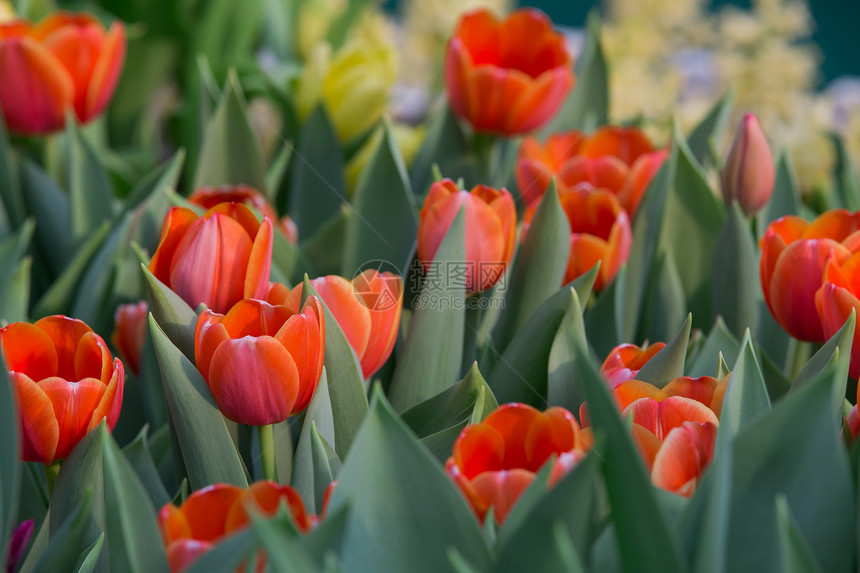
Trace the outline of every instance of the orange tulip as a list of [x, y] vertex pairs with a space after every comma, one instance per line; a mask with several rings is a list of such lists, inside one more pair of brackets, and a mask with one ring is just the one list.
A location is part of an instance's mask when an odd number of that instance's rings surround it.
[[726, 386], [731, 376], [726, 376], [721, 380], [708, 376], [694, 378], [685, 376], [673, 379], [661, 389], [643, 381], [632, 379], [618, 384], [613, 390], [617, 405], [622, 410], [632, 403], [642, 398], [650, 398], [660, 402], [670, 397], [677, 396], [694, 400], [711, 409], [718, 419], [719, 417]]
[[124, 369], [121, 361], [112, 357], [105, 342], [82, 321], [57, 315], [43, 318], [33, 324], [17, 322], [0, 329], [0, 345], [17, 397], [20, 412], [22, 460], [48, 464], [66, 458], [81, 439], [105, 418], [110, 429], [114, 427], [120, 414], [124, 385]]
[[554, 407], [542, 412], [524, 404], [510, 403], [501, 406], [480, 423], [467, 426], [461, 433], [454, 444], [452, 457], [447, 460], [446, 470], [468, 500], [478, 518], [483, 521], [491, 506], [497, 523], [501, 524], [522, 493], [533, 481], [536, 473], [553, 454], [559, 456], [551, 472], [553, 484], [581, 458], [580, 428], [572, 414], [563, 408]]
[[[158, 513], [158, 523], [171, 571], [177, 573], [186, 569], [201, 555], [209, 550], [223, 538], [247, 527], [250, 521], [248, 506], [253, 506], [262, 516], [271, 517], [276, 515], [281, 505], [285, 503], [298, 530], [306, 534], [311, 528], [311, 517], [307, 513], [301, 498], [293, 488], [287, 485], [279, 485], [271, 481], [259, 481], [244, 489], [233, 485], [217, 484], [195, 491], [178, 507], [171, 503], [166, 504]], [[258, 558], [258, 571], [265, 569], [264, 560]]]
[[843, 429], [843, 434], [845, 434], [846, 430], [850, 433], [852, 439], [856, 440], [860, 434], [860, 410], [858, 410], [858, 406], [856, 403], [845, 418], [845, 423]]
[[221, 203], [239, 203], [255, 209], [275, 223], [276, 228], [280, 230], [289, 241], [296, 245], [297, 239], [297, 229], [295, 224], [289, 216], [285, 216], [279, 219], [277, 213], [274, 208], [259, 191], [249, 185], [228, 185], [216, 187], [202, 187], [194, 191], [188, 198], [189, 202], [210, 209]]
[[141, 357], [146, 335], [148, 310], [148, 305], [146, 301], [134, 303], [119, 305], [114, 313], [115, 329], [111, 338], [111, 342], [123, 359], [128, 367], [135, 375], [139, 374]]
[[804, 341], [819, 342], [826, 338], [816, 306], [816, 292], [822, 287], [826, 263], [829, 256], [837, 266], [842, 264], [860, 249], [860, 212], [853, 214], [845, 210], [839, 209], [826, 212], [810, 223], [796, 216], [785, 216], [770, 224], [761, 239], [760, 277], [765, 299], [776, 322], [792, 336]]
[[[840, 264], [836, 253], [831, 253], [826, 263], [823, 279], [823, 283], [815, 295], [815, 304], [822, 327], [824, 337], [829, 339], [841, 328], [854, 308], [860, 318], [860, 253], [855, 253], [851, 255]], [[856, 378], [860, 377], [860, 330], [855, 323], [854, 341], [852, 345], [849, 373], [851, 377]]]
[[498, 21], [488, 10], [477, 10], [464, 15], [460, 20], [448, 44], [445, 59], [445, 81], [451, 108], [477, 131], [498, 133], [507, 136], [532, 131], [541, 127], [555, 115], [574, 84], [572, 60], [562, 35], [555, 32], [549, 19], [539, 11], [526, 8], [514, 12], [503, 21]]
[[748, 113], [743, 118], [737, 128], [733, 142], [721, 174], [721, 188], [725, 202], [730, 205], [736, 199], [747, 215], [753, 215], [762, 209], [768, 202], [772, 194], [775, 181], [775, 168], [771, 150], [756, 118], [753, 114]]
[[72, 110], [80, 123], [86, 123], [101, 113], [109, 103], [118, 82], [124, 62], [126, 47], [125, 28], [121, 22], [114, 22], [107, 31], [98, 20], [90, 15], [59, 12], [34, 25], [24, 20], [17, 20], [0, 26], [0, 105], [6, 125], [12, 131], [29, 134], [37, 134], [55, 131], [64, 128], [66, 109]]
[[260, 223], [248, 207], [237, 203], [220, 203], [201, 216], [186, 208], [173, 207], [164, 220], [160, 243], [151, 261], [149, 268], [153, 275], [173, 290], [194, 309], [202, 302], [215, 312], [224, 313], [243, 298], [263, 298], [268, 288], [272, 251], [272, 224], [267, 216]]
[[646, 136], [637, 128], [625, 128], [607, 125], [590, 136], [578, 131], [561, 132], [550, 135], [542, 146], [533, 136], [525, 138], [520, 148], [515, 168], [515, 172], [521, 196], [528, 205], [536, 204], [543, 195], [554, 176], [559, 191], [563, 192], [583, 182], [608, 190], [617, 197], [622, 207], [632, 216], [636, 211], [644, 193], [653, 178], [659, 170], [668, 154], [665, 150], [656, 151]]
[[[601, 266], [594, 285], [594, 291], [600, 291], [609, 285], [628, 257], [632, 240], [632, 233], [629, 217], [612, 194], [601, 189], [596, 189], [587, 184], [582, 184], [559, 192], [559, 199], [568, 219], [571, 228], [570, 251], [567, 268], [563, 283], [567, 283], [586, 273], [600, 260]], [[527, 232], [538, 204], [534, 203], [527, 209], [524, 216], [523, 235]]]
[[467, 292], [480, 292], [491, 288], [501, 277], [514, 252], [516, 227], [516, 210], [512, 196], [505, 188], [499, 190], [483, 185], [477, 185], [469, 192], [462, 190], [450, 179], [444, 179], [432, 185], [420, 214], [418, 233], [417, 255], [426, 270], [430, 268], [444, 237], [460, 209], [464, 208], [466, 239], [465, 283]]
[[666, 346], [664, 342], [656, 342], [645, 348], [627, 343], [619, 345], [612, 349], [601, 366], [600, 373], [613, 389], [623, 382], [636, 378], [639, 370], [655, 355]]
[[306, 408], [315, 391], [322, 372], [325, 342], [325, 331], [322, 305], [316, 297], [309, 295], [300, 313], [286, 306], [274, 306], [259, 300], [248, 299], [238, 302], [225, 316], [206, 309], [198, 318], [195, 337], [195, 356], [198, 369], [208, 384], [218, 407], [227, 418], [235, 422], [258, 426], [277, 423]]
[[[399, 327], [403, 293], [402, 278], [391, 273], [369, 269], [362, 272], [351, 281], [339, 276], [331, 275], [317, 278], [311, 281], [314, 289], [331, 311], [359, 359], [364, 377], [368, 378], [381, 368], [392, 352]], [[283, 304], [291, 309], [299, 309], [303, 289], [301, 282], [288, 293], [279, 285], [272, 287], [266, 301], [274, 304]]]

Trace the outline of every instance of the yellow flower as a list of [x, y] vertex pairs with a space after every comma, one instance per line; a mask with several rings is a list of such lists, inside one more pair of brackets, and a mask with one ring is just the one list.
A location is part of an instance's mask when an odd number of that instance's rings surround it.
[[[405, 167], [409, 167], [417, 154], [426, 134], [426, 129], [422, 126], [412, 126], [395, 122], [392, 126], [392, 133], [396, 144], [401, 154]], [[365, 169], [382, 141], [384, 131], [383, 127], [379, 126], [350, 160], [346, 167], [346, 178], [350, 192], [353, 191], [361, 174]]]
[[312, 52], [302, 72], [296, 92], [296, 105], [301, 118], [305, 119], [320, 101], [324, 104], [340, 140], [347, 141], [369, 130], [381, 117], [387, 105], [390, 92], [396, 80], [397, 68], [396, 53], [392, 45], [382, 42], [374, 42], [362, 37], [357, 37], [347, 42], [336, 54], [332, 55], [330, 45], [320, 44]]
[[10, 21], [16, 18], [16, 15], [13, 7], [8, 0], [0, 0], [0, 23]]

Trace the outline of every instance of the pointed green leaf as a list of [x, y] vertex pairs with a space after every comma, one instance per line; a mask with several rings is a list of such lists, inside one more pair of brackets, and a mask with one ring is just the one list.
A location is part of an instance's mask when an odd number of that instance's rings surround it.
[[455, 180], [462, 178], [467, 186], [478, 183], [478, 172], [476, 156], [453, 111], [446, 104], [430, 119], [427, 134], [411, 166], [411, 187], [418, 197], [425, 197], [432, 183], [441, 178], [434, 175], [434, 169], [442, 174]]
[[239, 457], [222, 416], [207, 385], [195, 367], [168, 338], [151, 313], [149, 325], [162, 374], [167, 401], [191, 487], [197, 489], [213, 483], [230, 483], [244, 487], [247, 482]]
[[815, 354], [800, 371], [788, 390], [789, 394], [794, 393], [816, 379], [832, 364], [835, 355], [836, 367], [834, 374], [834, 411], [838, 416], [841, 412], [846, 390], [846, 384], [851, 357], [851, 352], [855, 330], [856, 318], [856, 313], [853, 308], [851, 313], [843, 325]]
[[578, 412], [580, 406], [585, 399], [581, 385], [577, 381], [575, 361], [577, 345], [586, 346], [587, 341], [580, 300], [575, 290], [570, 290], [571, 299], [551, 346], [548, 363], [547, 406], [561, 406], [572, 412]]
[[692, 365], [687, 369], [686, 375], [691, 377], [716, 376], [720, 361], [724, 359], [727, 363], [734, 364], [740, 352], [740, 343], [727, 328], [721, 317], [718, 316], [704, 343], [695, 355], [690, 361]]
[[324, 439], [316, 429], [316, 425], [312, 424], [310, 429], [313, 472], [314, 476], [313, 493], [315, 508], [320, 508], [320, 513], [324, 505], [324, 497], [327, 489], [336, 479], [342, 465], [339, 459], [325, 438]]
[[587, 338], [598, 356], [606, 356], [616, 346], [622, 343], [621, 336], [621, 325], [622, 317], [619, 311], [622, 307], [621, 302], [625, 288], [626, 274], [626, 265], [621, 267], [615, 278], [608, 287], [598, 294], [594, 302], [587, 310], [584, 317]]
[[676, 263], [671, 247], [662, 247], [658, 255], [653, 269], [643, 314], [641, 327], [646, 339], [655, 340], [666, 340], [672, 335], [677, 324], [681, 322], [687, 314], [684, 291], [680, 272]]
[[267, 556], [267, 569], [276, 573], [313, 573], [320, 570], [313, 559], [300, 545], [297, 541], [294, 526], [289, 522], [290, 518], [284, 515], [268, 521], [253, 512], [251, 514], [252, 526], [256, 533]]
[[398, 411], [403, 411], [454, 385], [458, 379], [461, 366], [465, 323], [465, 290], [462, 284], [448, 284], [447, 262], [465, 261], [465, 215], [462, 207], [448, 230], [434, 258], [435, 271], [443, 275], [443, 280], [426, 281], [417, 300], [417, 306], [411, 318], [404, 345], [397, 357], [397, 363], [389, 391], [392, 404]]
[[8, 375], [8, 371], [2, 356], [0, 356], [0, 436], [4, 436], [0, 442], [0, 554], [5, 556], [7, 543], [17, 524], [15, 520], [18, 513], [19, 493], [21, 478], [21, 465], [19, 461], [18, 416], [15, 397], [13, 393], [13, 387]]
[[194, 338], [198, 314], [173, 291], [155, 277], [146, 266], [141, 265], [149, 295], [151, 312], [162, 329], [172, 343], [179, 348], [188, 360], [194, 361]]
[[[764, 380], [752, 343], [749, 331], [747, 331], [742, 342], [740, 354], [732, 370], [732, 376], [728, 384], [723, 403], [720, 419], [720, 433], [728, 440], [769, 411], [771, 406]], [[718, 441], [725, 438], [718, 437]]]
[[22, 159], [21, 182], [27, 213], [36, 220], [35, 241], [41, 256], [53, 276], [59, 276], [73, 253], [74, 246], [68, 241], [71, 234], [69, 198], [50, 177], [30, 160]]
[[67, 170], [66, 174], [70, 200], [71, 234], [70, 238], [73, 245], [80, 245], [86, 241], [93, 229], [111, 220], [113, 213], [112, 209], [114, 194], [107, 172], [96, 152], [80, 131], [73, 118], [69, 117], [67, 121], [66, 141], [68, 145]]
[[792, 160], [787, 150], [783, 148], [776, 162], [776, 172], [773, 192], [770, 200], [764, 208], [758, 215], [758, 230], [759, 236], [763, 235], [768, 225], [773, 221], [782, 216], [799, 214], [799, 206], [801, 201], [799, 188]]
[[776, 520], [778, 529], [781, 558], [781, 570], [786, 573], [813, 573], [822, 571], [794, 519], [784, 495], [777, 495], [775, 504], [776, 508]]
[[690, 337], [692, 321], [692, 316], [688, 314], [677, 334], [671, 341], [642, 367], [637, 374], [636, 378], [661, 388], [675, 378], [683, 376], [688, 342]]
[[309, 512], [318, 513], [318, 509], [315, 504], [315, 469], [313, 461], [312, 427], [330, 443], [335, 443], [335, 432], [326, 372], [325, 367], [313, 397], [307, 408], [295, 452], [291, 484], [302, 497]]
[[246, 528], [234, 534], [221, 539], [214, 547], [197, 558], [186, 571], [190, 573], [232, 573], [254, 554], [255, 550], [260, 543], [255, 528]]
[[351, 218], [355, 216], [351, 207], [347, 204], [343, 204], [335, 214], [322, 224], [314, 234], [300, 244], [300, 260], [303, 264], [298, 266], [293, 275], [296, 282], [301, 282], [303, 274], [312, 270], [315, 276], [320, 276], [339, 273], [341, 268], [341, 254], [345, 239], [347, 227]]
[[24, 220], [26, 216], [24, 208], [24, 202], [21, 189], [15, 152], [9, 141], [6, 129], [0, 117], [0, 201], [3, 205], [11, 224], [17, 228]]
[[84, 550], [79, 558], [80, 563], [80, 567], [77, 568], [77, 573], [92, 573], [95, 569], [101, 556], [101, 553], [105, 537], [103, 532], [94, 543]]
[[837, 163], [835, 168], [836, 192], [842, 205], [850, 211], [855, 211], [860, 210], [860, 180], [857, 175], [847, 148], [842, 137], [834, 134], [832, 138], [836, 153]]
[[693, 155], [701, 165], [707, 166], [711, 159], [710, 152], [712, 148], [721, 149], [724, 132], [731, 111], [735, 96], [735, 90], [731, 89], [718, 100], [702, 120], [690, 133], [688, 140], [688, 144]]
[[714, 315], [723, 317], [730, 332], [737, 336], [742, 336], [745, 328], [755, 332], [758, 326], [759, 304], [761, 297], [758, 258], [754, 241], [745, 217], [737, 202], [733, 202], [719, 235], [719, 244], [714, 261], [712, 288], [712, 301]]
[[122, 452], [140, 480], [154, 507], [158, 509], [172, 500], [171, 499], [160, 478], [157, 468], [149, 451], [148, 438], [148, 426], [144, 426], [133, 441], [123, 448]]
[[[129, 211], [135, 209], [155, 194], [168, 189], [175, 189], [182, 171], [185, 160], [185, 151], [181, 148], [171, 157], [142, 177], [129, 194], [124, 203], [124, 210]], [[167, 209], [165, 207], [164, 215]]]
[[203, 53], [212, 62], [234, 62], [251, 54], [255, 46], [261, 23], [263, 0], [252, 0], [238, 4], [230, 0], [215, 0], [205, 4], [199, 21], [194, 23], [194, 53]]
[[[92, 488], [86, 488], [81, 497], [60, 526], [51, 535], [50, 540], [40, 558], [32, 569], [34, 573], [47, 573], [66, 570], [86, 548], [85, 538], [89, 515], [92, 509], [94, 493]], [[98, 543], [99, 536], [94, 543]]]

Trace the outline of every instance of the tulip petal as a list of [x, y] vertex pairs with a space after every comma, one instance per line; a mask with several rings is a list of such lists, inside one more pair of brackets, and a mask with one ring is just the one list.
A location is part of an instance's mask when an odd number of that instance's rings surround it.
[[195, 540], [212, 542], [217, 540], [225, 534], [225, 524], [227, 517], [242, 495], [243, 489], [236, 486], [225, 484], [215, 484], [196, 491], [185, 500], [180, 509], [187, 521], [192, 536]]
[[267, 292], [271, 268], [273, 237], [273, 230], [271, 220], [265, 216], [255, 236], [245, 272], [244, 293], [245, 298], [263, 298]]
[[21, 456], [22, 460], [42, 463], [47, 465], [54, 461], [59, 439], [60, 428], [54, 412], [53, 405], [48, 395], [30, 378], [23, 373], [13, 372], [9, 374], [16, 393], [22, 430], [21, 441], [22, 447]]
[[100, 114], [108, 105], [118, 84], [125, 58], [126, 50], [126, 37], [124, 24], [116, 20], [111, 26], [105, 37], [100, 56], [96, 63], [91, 76], [87, 93], [86, 107], [81, 120], [86, 121]]
[[276, 515], [282, 502], [286, 501], [289, 511], [298, 530], [306, 533], [310, 527], [310, 522], [301, 498], [293, 488], [287, 485], [281, 486], [270, 480], [255, 482], [242, 491], [236, 503], [235, 502], [225, 518], [225, 532], [230, 533], [248, 525], [250, 520], [247, 513], [249, 504], [263, 515], [268, 517]]
[[495, 428], [503, 438], [505, 446], [504, 468], [530, 468], [526, 450], [526, 442], [529, 430], [542, 414], [531, 406], [515, 403], [503, 405], [495, 410], [481, 424]]
[[236, 339], [245, 336], [270, 336], [274, 337], [284, 324], [294, 313], [288, 308], [284, 306], [273, 306], [263, 301], [252, 299], [244, 299], [235, 304], [220, 322], [226, 330], [230, 338]]
[[78, 118], [82, 121], [89, 118], [87, 111], [87, 92], [96, 63], [102, 51], [105, 38], [102, 26], [98, 23], [86, 23], [82, 25], [71, 24], [58, 28], [46, 36], [43, 41], [43, 45], [47, 47], [72, 78], [75, 93], [74, 98], [74, 108]]
[[617, 405], [620, 410], [624, 410], [630, 404], [642, 398], [649, 398], [659, 402], [669, 397], [666, 392], [649, 383], [634, 379], [630, 379], [619, 384], [613, 389], [613, 394]]
[[82, 379], [87, 377], [105, 381], [110, 378], [113, 368], [113, 361], [110, 352], [102, 338], [93, 332], [86, 332], [81, 338], [75, 351], [74, 362], [75, 380]]
[[171, 571], [175, 573], [181, 573], [191, 566], [201, 555], [209, 551], [212, 547], [214, 543], [193, 539], [181, 539], [171, 543], [166, 549], [168, 565]]
[[193, 210], [181, 207], [172, 207], [165, 217], [162, 228], [159, 244], [150, 262], [149, 269], [156, 278], [166, 285], [170, 286], [170, 268], [177, 249], [182, 240], [192, 225], [199, 217]]
[[72, 382], [80, 379], [77, 374], [75, 360], [79, 345], [84, 335], [93, 332], [85, 323], [79, 320], [59, 315], [44, 317], [33, 324], [44, 331], [54, 344], [57, 354], [58, 363], [56, 376]]
[[649, 140], [641, 130], [635, 127], [625, 128], [614, 126], [608, 126], [600, 129], [583, 143], [579, 153], [589, 157], [615, 156], [629, 166], [633, 164], [640, 156], [655, 151]]
[[675, 378], [663, 387], [663, 392], [669, 396], [680, 396], [692, 399], [702, 403], [706, 406], [710, 407], [714, 397], [714, 391], [718, 383], [718, 379], [708, 376], [698, 377], [700, 378], [682, 377]]
[[482, 423], [468, 426], [463, 430], [454, 445], [452, 457], [462, 475], [469, 480], [484, 472], [500, 470], [504, 467], [505, 457], [505, 438], [496, 428]]
[[389, 272], [379, 272], [367, 269], [353, 280], [353, 289], [362, 299], [365, 306], [370, 309], [371, 327], [369, 338], [370, 343], [361, 359], [363, 375], [367, 379], [378, 370], [388, 358], [393, 350], [399, 328], [403, 295], [403, 285], [402, 278]]
[[703, 423], [685, 422], [682, 426], [674, 428], [665, 439], [654, 460], [651, 476], [654, 485], [686, 497], [691, 496], [701, 476], [713, 457], [717, 428], [713, 423]]
[[106, 419], [109, 430], [113, 430], [118, 420], [121, 410], [124, 391], [124, 382], [125, 374], [123, 365], [119, 359], [114, 359], [113, 366], [113, 371], [98, 405], [93, 411], [87, 431], [88, 432], [94, 428], [100, 423], [102, 419]]
[[24, 373], [30, 378], [37, 381], [57, 374], [58, 362], [57, 352], [51, 339], [43, 330], [31, 324], [23, 322], [15, 322], [0, 331], [0, 344], [2, 344], [2, 351], [8, 370]]
[[369, 343], [372, 325], [370, 309], [359, 300], [351, 282], [342, 277], [334, 275], [329, 275], [312, 280], [313, 286], [331, 312], [358, 357], [362, 359]]
[[195, 342], [195, 361], [198, 369], [205, 380], [209, 382], [209, 374], [212, 358], [215, 351], [221, 343], [231, 338], [222, 322], [223, 316], [206, 309], [199, 317], [196, 325]]
[[51, 401], [59, 430], [59, 437], [55, 454], [55, 459], [65, 459], [74, 447], [88, 432], [92, 414], [99, 404], [106, 389], [105, 383], [93, 378], [86, 378], [76, 382], [71, 382], [58, 377], [53, 377], [38, 382], [39, 386]]
[[497, 524], [503, 523], [506, 517], [521, 495], [534, 480], [534, 473], [520, 469], [513, 469], [494, 472], [486, 472], [473, 479], [471, 484], [483, 510], [479, 515], [482, 520], [491, 506]]
[[278, 332], [275, 337], [291, 356], [297, 370], [298, 378], [297, 392], [290, 414], [296, 413], [304, 409], [310, 401], [315, 391], [321, 375], [325, 344], [322, 308], [316, 297], [308, 296], [302, 313], [293, 315]]
[[552, 456], [573, 450], [577, 445], [577, 439], [579, 431], [578, 424], [571, 413], [561, 407], [554, 407], [548, 409], [533, 422], [527, 433], [524, 446], [529, 465], [525, 468], [535, 472]]

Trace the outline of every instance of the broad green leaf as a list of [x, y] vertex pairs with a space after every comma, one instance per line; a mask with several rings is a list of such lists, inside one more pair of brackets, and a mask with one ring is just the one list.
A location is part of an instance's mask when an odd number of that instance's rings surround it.
[[214, 547], [197, 558], [187, 570], [187, 573], [232, 573], [253, 554], [259, 543], [258, 535], [254, 528], [250, 527], [241, 530], [232, 535], [224, 537]]
[[130, 465], [137, 475], [156, 510], [160, 508], [171, 500], [161, 480], [157, 468], [149, 450], [148, 431], [148, 426], [144, 426], [133, 441], [124, 447], [122, 451]]
[[579, 345], [586, 346], [587, 341], [580, 300], [575, 290], [570, 290], [571, 299], [553, 340], [548, 359], [547, 400], [547, 406], [561, 406], [572, 412], [578, 412], [580, 406], [585, 399], [582, 388], [577, 381], [575, 360], [576, 354], [575, 348]]
[[344, 177], [344, 163], [336, 134], [324, 107], [320, 104], [311, 114], [305, 123], [300, 134], [290, 175], [289, 211], [297, 226], [302, 241], [312, 236], [333, 216], [339, 211], [347, 196], [347, 186]]
[[426, 280], [417, 301], [417, 307], [411, 318], [403, 347], [397, 356], [397, 363], [389, 391], [392, 405], [399, 411], [405, 410], [454, 385], [458, 379], [462, 360], [465, 318], [465, 285], [448, 280], [447, 262], [465, 261], [465, 214], [462, 208], [451, 224], [437, 252], [432, 264], [444, 275], [441, 281]]
[[141, 265], [149, 295], [151, 312], [163, 331], [174, 345], [179, 348], [188, 360], [193, 361], [195, 344], [194, 340], [196, 325], [198, 317], [194, 310], [173, 291], [155, 277], [146, 266]]
[[6, 544], [17, 525], [16, 518], [18, 512], [19, 494], [21, 479], [21, 464], [19, 460], [19, 441], [18, 437], [19, 421], [13, 387], [8, 375], [8, 371], [2, 356], [0, 356], [0, 436], [4, 436], [0, 442], [0, 555], [6, 556]]
[[446, 104], [430, 119], [427, 134], [411, 166], [411, 188], [418, 197], [425, 197], [436, 177], [433, 172], [435, 166], [445, 176], [455, 180], [462, 178], [467, 186], [475, 185], [479, 180], [476, 156], [453, 111]]
[[354, 351], [331, 311], [315, 290], [306, 275], [302, 290], [303, 303], [307, 296], [316, 295], [324, 307], [326, 332], [325, 341], [325, 356], [324, 360], [333, 426], [335, 451], [341, 458], [345, 457], [360, 425], [367, 412], [368, 407], [361, 367]]
[[[93, 488], [86, 488], [80, 498], [61, 524], [52, 532], [46, 548], [32, 570], [36, 573], [48, 573], [65, 570], [76, 561], [81, 553], [86, 550], [88, 542], [85, 541], [89, 516], [92, 510], [94, 493]], [[97, 537], [94, 543], [99, 542]]]
[[674, 256], [670, 247], [662, 247], [656, 259], [646, 297], [646, 304], [643, 312], [641, 330], [646, 335], [645, 339], [656, 340], [666, 340], [672, 335], [677, 324], [682, 321], [687, 314], [684, 291], [680, 272]]
[[833, 134], [832, 137], [834, 147], [836, 152], [837, 162], [835, 169], [835, 189], [841, 203], [846, 208], [851, 211], [855, 211], [860, 210], [860, 183], [855, 168], [852, 164], [852, 160], [846, 147], [844, 140], [838, 135]]
[[753, 348], [749, 331], [746, 331], [741, 346], [741, 350], [737, 360], [734, 365], [724, 398], [720, 419], [720, 428], [718, 438], [718, 442], [723, 439], [731, 439], [756, 420], [760, 418], [770, 411], [771, 405], [761, 368]]
[[343, 249], [342, 276], [351, 277], [367, 263], [378, 260], [389, 262], [399, 269], [405, 269], [408, 265], [417, 235], [416, 204], [400, 152], [393, 135], [390, 123], [385, 120], [383, 136], [367, 166], [359, 177], [352, 199], [353, 215], [348, 221]]
[[[180, 149], [171, 157], [142, 177], [126, 198], [123, 207], [125, 211], [133, 210], [157, 195], [163, 198], [163, 191], [176, 188], [185, 160], [185, 151]], [[159, 228], [155, 234], [156, 241], [159, 237], [162, 220], [167, 211], [167, 203], [163, 202], [165, 206], [159, 220], [155, 221]], [[139, 244], [147, 245], [144, 241], [137, 240]], [[152, 224], [146, 220], [145, 224]]]
[[706, 339], [695, 355], [690, 361], [692, 364], [685, 374], [691, 377], [717, 376], [720, 354], [728, 364], [734, 364], [740, 352], [740, 343], [727, 328], [721, 317], [718, 316]]
[[792, 160], [787, 150], [784, 147], [777, 158], [774, 188], [770, 201], [758, 215], [757, 221], [759, 238], [763, 235], [768, 225], [778, 218], [787, 215], [799, 215], [799, 206], [801, 201], [799, 188]]
[[26, 217], [15, 152], [10, 143], [2, 118], [0, 118], [0, 200], [11, 224], [16, 228], [23, 222]]
[[251, 512], [252, 527], [256, 532], [262, 546], [266, 553], [267, 563], [267, 569], [276, 573], [313, 573], [320, 570], [313, 559], [299, 544], [294, 527], [285, 514], [270, 520], [264, 519], [254, 512]]
[[742, 336], [745, 328], [755, 332], [758, 326], [759, 308], [761, 297], [758, 258], [754, 241], [745, 217], [739, 205], [734, 201], [719, 235], [719, 245], [714, 260], [712, 288], [712, 302], [714, 315], [723, 317], [729, 331], [736, 336]]
[[586, 348], [577, 344], [576, 366], [587, 398], [589, 416], [596, 434], [602, 434], [605, 440], [602, 449], [598, 451], [602, 463], [607, 492], [618, 537], [621, 560], [626, 570], [671, 571], [680, 571], [684, 569], [679, 540], [676, 533], [669, 527], [658, 504], [648, 474], [630, 434], [630, 430], [622, 419], [612, 396], [595, 365], [591, 362]]
[[67, 120], [66, 140], [68, 147], [66, 171], [70, 201], [71, 231], [70, 240], [75, 247], [86, 242], [92, 231], [112, 219], [114, 193], [106, 170], [96, 152], [77, 126], [73, 118], [69, 116]]
[[[247, 184], [267, 194], [266, 173], [265, 166], [257, 140], [250, 126], [241, 86], [233, 70], [228, 76], [226, 87], [215, 113], [207, 125], [194, 178], [195, 188], [233, 184]], [[249, 4], [259, 4], [259, 0], [254, 0]], [[218, 0], [217, 4], [225, 4], [224, 0]], [[226, 34], [225, 38], [232, 38], [232, 34]]]
[[822, 571], [797, 525], [784, 495], [777, 495], [775, 504], [776, 510], [776, 519], [779, 537], [779, 545], [781, 557], [781, 570], [786, 573], [813, 573]]
[[28, 317], [28, 313], [31, 279], [32, 257], [26, 257], [13, 267], [13, 271], [8, 278], [6, 284], [0, 286], [0, 323], [4, 320], [9, 322], [26, 321]]
[[554, 293], [563, 282], [570, 248], [570, 226], [566, 215], [561, 206], [555, 184], [553, 180], [542, 199], [531, 222], [529, 232], [517, 251], [509, 277], [504, 303], [504, 310], [493, 333], [493, 344], [498, 348], [504, 348], [532, 316], [539, 306]]
[[683, 376], [687, 350], [692, 324], [692, 315], [687, 315], [686, 319], [673, 339], [641, 368], [637, 374], [636, 379], [656, 385], [660, 389], [675, 378]]
[[81, 566], [77, 568], [77, 573], [91, 573], [95, 570], [101, 555], [102, 548], [104, 544], [105, 535], [102, 533], [97, 540], [82, 552], [78, 560]]
[[166, 398], [191, 487], [195, 490], [213, 483], [230, 483], [244, 487], [247, 482], [240, 460], [222, 416], [207, 385], [196, 368], [168, 338], [151, 313], [149, 326], [162, 374]]
[[605, 357], [616, 345], [621, 344], [622, 318], [621, 311], [626, 278], [626, 265], [621, 267], [612, 283], [597, 296], [593, 304], [585, 312], [584, 318], [587, 338], [598, 356]]
[[35, 219], [36, 225], [34, 238], [40, 254], [52, 276], [59, 276], [72, 256], [74, 247], [69, 240], [71, 233], [69, 198], [50, 177], [30, 160], [21, 159], [21, 177], [22, 193], [25, 201], [27, 213]]
[[688, 144], [693, 155], [701, 165], [706, 166], [711, 160], [710, 149], [720, 149], [725, 129], [732, 107], [735, 96], [735, 90], [731, 89], [720, 98], [702, 120], [690, 133], [688, 140]]
[[339, 557], [346, 571], [373, 571], [377, 573], [408, 571], [415, 573], [453, 571], [446, 554], [454, 548], [469, 562], [484, 571], [489, 564], [489, 555], [476, 519], [464, 499], [436, 461], [420, 445], [387, 403], [377, 387], [370, 412], [363, 423], [342, 469], [330, 502], [329, 513], [349, 503], [345, 537]]
[[350, 219], [355, 216], [351, 207], [347, 204], [343, 204], [335, 214], [322, 224], [320, 228], [309, 238], [300, 244], [300, 261], [304, 264], [299, 266], [293, 273], [294, 282], [301, 282], [304, 272], [318, 276], [329, 274], [339, 274], [341, 267], [341, 255], [346, 233], [346, 229]]
[[275, 203], [277, 190], [280, 189], [285, 180], [295, 147], [292, 141], [286, 140], [283, 144], [275, 156], [268, 168], [266, 174], [267, 187], [269, 191], [270, 202]]
[[[29, 263], [24, 262], [24, 256], [30, 246], [33, 235], [34, 225], [32, 220], [26, 222], [13, 235], [0, 240], [0, 268], [7, 269], [6, 273], [0, 274], [0, 320], [4, 319], [10, 322], [18, 320], [25, 320], [27, 316], [27, 305], [19, 307], [12, 306], [12, 304], [19, 301], [22, 295], [16, 292], [22, 279], [17, 278], [22, 267], [29, 267]], [[29, 290], [23, 293], [25, 303], [29, 298]], [[28, 274], [25, 282], [29, 283]], [[7, 272], [12, 269], [16, 269], [12, 272]]]
[[800, 371], [788, 390], [789, 394], [795, 393], [805, 386], [818, 378], [835, 360], [836, 366], [833, 374], [834, 404], [834, 413], [840, 416], [846, 391], [846, 383], [851, 357], [851, 353], [856, 321], [856, 312], [852, 309], [851, 313], [843, 325], [815, 354]]
[[758, 328], [756, 332], [756, 337], [762, 350], [771, 358], [781, 371], [790, 374], [793, 366], [795, 352], [805, 344], [789, 336], [786, 332], [774, 319], [767, 304], [764, 300], [759, 300], [759, 315]]
[[313, 461], [312, 427], [330, 443], [335, 443], [335, 432], [325, 367], [323, 373], [313, 397], [305, 413], [304, 419], [295, 452], [291, 484], [302, 497], [309, 512], [318, 513], [315, 503], [315, 469]]

